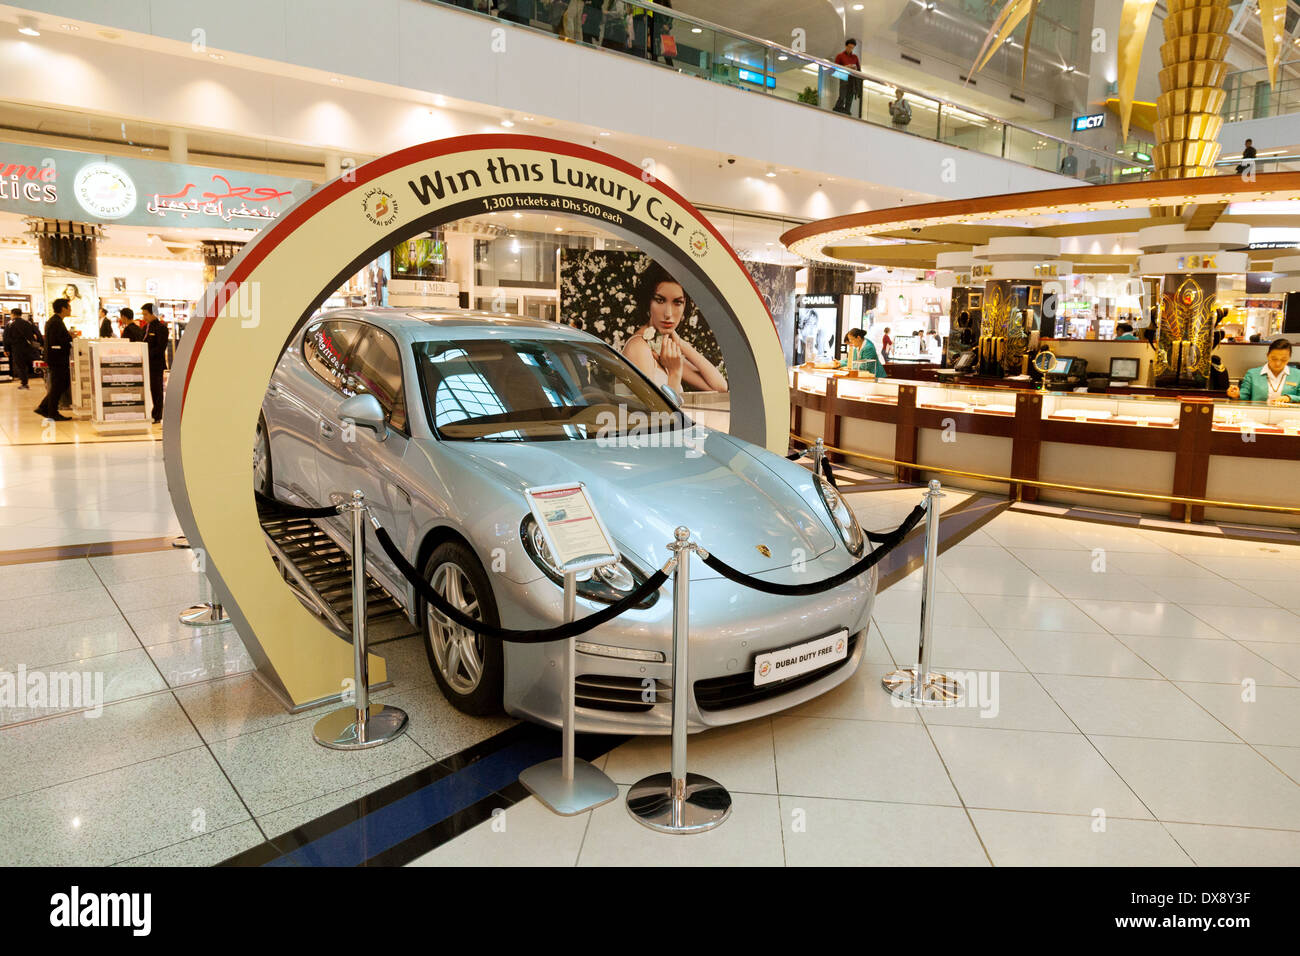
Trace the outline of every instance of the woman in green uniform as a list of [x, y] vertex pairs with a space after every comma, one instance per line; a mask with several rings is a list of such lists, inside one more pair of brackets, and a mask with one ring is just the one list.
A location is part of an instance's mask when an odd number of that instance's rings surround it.
[[1230, 386], [1227, 392], [1228, 398], [1242, 401], [1265, 402], [1272, 404], [1300, 403], [1300, 370], [1288, 365], [1292, 352], [1291, 342], [1284, 338], [1278, 338], [1269, 345], [1266, 364], [1259, 368], [1249, 370], [1241, 380], [1240, 386]]
[[873, 375], [878, 374], [878, 355], [874, 346], [868, 339], [864, 330], [857, 328], [848, 331], [845, 341], [849, 351], [846, 358], [840, 361], [839, 367], [852, 370], [869, 372]]

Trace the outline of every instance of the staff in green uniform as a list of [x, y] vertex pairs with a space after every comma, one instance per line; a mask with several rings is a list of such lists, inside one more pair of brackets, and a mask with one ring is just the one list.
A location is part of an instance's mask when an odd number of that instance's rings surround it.
[[845, 341], [848, 348], [848, 356], [839, 362], [839, 367], [859, 371], [866, 371], [874, 375], [878, 373], [878, 355], [874, 346], [867, 338], [865, 331], [859, 328], [850, 330], [846, 335]]
[[1286, 338], [1278, 338], [1269, 345], [1266, 364], [1260, 368], [1248, 370], [1239, 386], [1230, 386], [1227, 391], [1228, 398], [1244, 401], [1265, 402], [1272, 404], [1300, 403], [1300, 370], [1288, 365], [1292, 352], [1292, 345]]

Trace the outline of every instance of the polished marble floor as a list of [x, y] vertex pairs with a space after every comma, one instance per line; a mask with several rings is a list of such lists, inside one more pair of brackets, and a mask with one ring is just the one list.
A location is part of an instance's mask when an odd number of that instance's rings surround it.
[[[964, 707], [897, 708], [879, 686], [881, 675], [916, 656], [920, 573], [904, 575], [878, 597], [864, 667], [842, 687], [793, 711], [690, 738], [690, 766], [723, 782], [734, 793], [734, 816], [714, 832], [685, 838], [657, 835], [633, 822], [619, 800], [580, 817], [560, 819], [529, 797], [414, 860], [420, 865], [518, 863], [565, 865], [703, 864], [1198, 865], [1300, 864], [1300, 547], [1085, 522], [1007, 508], [947, 547], [940, 560], [933, 664], [963, 674], [969, 692]], [[98, 716], [5, 706], [0, 716], [0, 864], [213, 864], [249, 850], [488, 739], [513, 722], [464, 717], [441, 701], [417, 637], [380, 644], [395, 686], [377, 694], [411, 713], [411, 733], [391, 745], [361, 753], [328, 752], [310, 740], [316, 712], [290, 716], [255, 676], [241, 641], [230, 627], [196, 633], [176, 622], [178, 609], [207, 595], [188, 553], [163, 546], [137, 553], [8, 563], [17, 549], [147, 538], [175, 532], [156, 444], [0, 448], [0, 672], [26, 669], [102, 674], [104, 707]], [[665, 739], [633, 739], [598, 759], [621, 789], [669, 763]], [[884, 488], [849, 495], [865, 526], [891, 528], [919, 498], [916, 489]], [[945, 527], [971, 499], [955, 489], [945, 500]]]

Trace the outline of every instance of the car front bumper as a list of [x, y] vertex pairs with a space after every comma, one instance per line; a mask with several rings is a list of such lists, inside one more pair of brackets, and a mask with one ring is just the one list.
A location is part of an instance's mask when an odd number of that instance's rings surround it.
[[[877, 579], [875, 569], [829, 592], [807, 597], [786, 597], [764, 594], [716, 577], [690, 582], [689, 666], [691, 694], [687, 709], [689, 733], [770, 715], [816, 697], [851, 677], [863, 659]], [[576, 729], [585, 733], [664, 734], [671, 732], [672, 696], [672, 587], [669, 583], [652, 608], [631, 611], [576, 639], [599, 646], [633, 649], [663, 656], [662, 661], [634, 660], [580, 652], [575, 655], [577, 687]], [[565, 642], [507, 645], [504, 704], [510, 714], [558, 728], [563, 721]], [[844, 630], [852, 641], [847, 658], [810, 673], [759, 689], [752, 686], [755, 655], [796, 645]], [[547, 580], [498, 588], [497, 598], [503, 621], [560, 619], [560, 589]], [[579, 600], [578, 618], [599, 607]], [[832, 573], [810, 570], [810, 579]]]

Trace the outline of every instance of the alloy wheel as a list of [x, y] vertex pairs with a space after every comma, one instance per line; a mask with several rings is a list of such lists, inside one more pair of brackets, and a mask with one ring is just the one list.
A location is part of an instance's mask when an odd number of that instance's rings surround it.
[[[457, 625], [431, 606], [427, 608], [431, 646], [435, 660], [447, 685], [459, 694], [471, 694], [481, 681], [483, 669], [483, 638], [467, 628]], [[432, 588], [470, 618], [482, 619], [478, 599], [464, 570], [453, 562], [446, 562], [436, 568], [430, 580]]]

